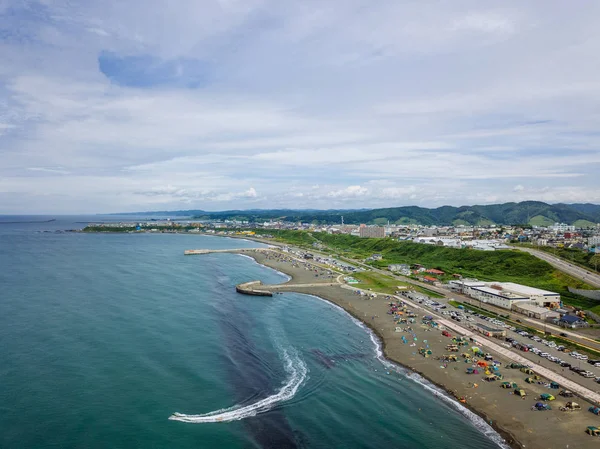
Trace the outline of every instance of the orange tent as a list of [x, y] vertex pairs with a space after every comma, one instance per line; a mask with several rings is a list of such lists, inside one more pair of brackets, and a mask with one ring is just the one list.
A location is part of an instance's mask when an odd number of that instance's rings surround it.
[[483, 361], [478, 361], [477, 364], [477, 366], [482, 367], [486, 367], [488, 366], [487, 362]]

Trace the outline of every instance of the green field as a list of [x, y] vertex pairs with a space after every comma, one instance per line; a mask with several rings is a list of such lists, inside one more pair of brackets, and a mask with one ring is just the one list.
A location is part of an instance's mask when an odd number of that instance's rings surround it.
[[398, 289], [397, 287], [402, 285], [404, 286], [408, 285], [386, 276], [370, 271], [365, 271], [361, 272], [355, 273], [352, 276], [360, 282], [351, 286], [366, 290], [371, 289], [375, 292], [378, 292], [390, 294], [394, 294]]
[[353, 274], [353, 277], [361, 282], [358, 284], [351, 284], [355, 287], [366, 290], [371, 289], [375, 292], [380, 292], [389, 294], [393, 294], [398, 290], [398, 286], [406, 287], [435, 298], [442, 298], [443, 296], [431, 290], [395, 279], [385, 275], [371, 271], [364, 271]]

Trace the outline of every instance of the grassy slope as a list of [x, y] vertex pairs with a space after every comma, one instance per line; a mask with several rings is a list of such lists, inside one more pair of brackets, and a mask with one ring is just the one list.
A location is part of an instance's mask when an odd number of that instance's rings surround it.
[[541, 215], [538, 215], [533, 217], [529, 220], [529, 224], [533, 226], [550, 226], [554, 224], [553, 220]]
[[[363, 239], [348, 235], [334, 235], [314, 232], [313, 237], [343, 254], [356, 259], [363, 259], [375, 253], [383, 254], [383, 260], [376, 262], [376, 266], [385, 268], [392, 263], [419, 263], [431, 268], [441, 269], [449, 274], [458, 273], [465, 277], [472, 277], [488, 281], [515, 282], [560, 293], [564, 303], [600, 313], [600, 306], [597, 302], [569, 292], [566, 287], [585, 288], [592, 288], [583, 282], [557, 270], [549, 264], [527, 253], [507, 250], [490, 252], [467, 249], [457, 249], [405, 242], [400, 242], [390, 239]], [[279, 237], [292, 238], [306, 243], [315, 241], [306, 232], [292, 231], [280, 231]]]

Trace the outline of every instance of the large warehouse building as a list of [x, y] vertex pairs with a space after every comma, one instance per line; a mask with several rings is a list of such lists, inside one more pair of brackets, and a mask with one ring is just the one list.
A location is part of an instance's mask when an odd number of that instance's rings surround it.
[[510, 282], [489, 282], [456, 280], [449, 283], [451, 287], [474, 299], [506, 309], [513, 309], [515, 305], [524, 304], [530, 304], [540, 307], [548, 307], [560, 305], [560, 294], [548, 291]]

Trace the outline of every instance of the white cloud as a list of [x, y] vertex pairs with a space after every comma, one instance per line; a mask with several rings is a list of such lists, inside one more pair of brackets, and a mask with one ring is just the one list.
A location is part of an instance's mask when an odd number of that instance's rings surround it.
[[[600, 32], [595, 21], [600, 5], [572, 8], [557, 0], [542, 4], [508, 1], [499, 6], [468, 0], [460, 4], [399, 1], [278, 2], [271, 0], [183, 0], [168, 8], [156, 0], [75, 4], [59, 0], [33, 6], [42, 13], [33, 15], [13, 2], [10, 15], [0, 1], [0, 27], [5, 30], [0, 52], [0, 201], [2, 212], [94, 212], [179, 207], [215, 208], [262, 207], [354, 207], [456, 204], [525, 199], [593, 201], [600, 188], [600, 159], [598, 58], [590, 57], [600, 51]], [[99, 57], [104, 51], [116, 56], [111, 70], [134, 74], [132, 81], [119, 83], [99, 70]], [[156, 67], [170, 67], [173, 80], [151, 83], [163, 75]]]

